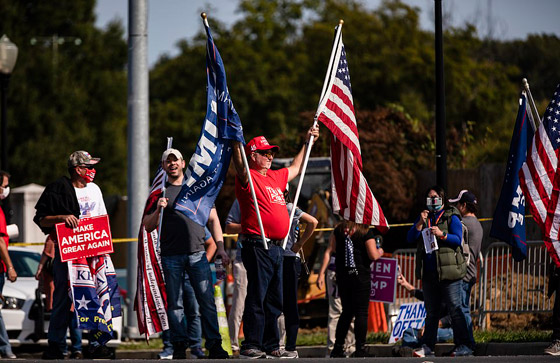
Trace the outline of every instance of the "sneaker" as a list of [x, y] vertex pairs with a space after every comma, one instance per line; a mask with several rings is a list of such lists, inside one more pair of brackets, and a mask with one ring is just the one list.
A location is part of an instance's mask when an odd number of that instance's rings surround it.
[[158, 359], [165, 360], [171, 360], [173, 357], [173, 350], [171, 349], [164, 349], [163, 351], [158, 354]]
[[2, 358], [9, 359], [17, 359], [16, 355], [12, 352], [8, 352], [10, 353], [2, 353], [1, 356]]
[[246, 349], [241, 351], [240, 350], [239, 358], [244, 359], [263, 359], [267, 358], [267, 354], [258, 349]]
[[473, 350], [468, 347], [464, 345], [462, 345], [455, 347], [455, 349], [451, 352], [450, 356], [452, 357], [467, 356], [473, 356]]
[[422, 347], [414, 350], [413, 355], [415, 357], [423, 357], [434, 356], [434, 352], [426, 345], [422, 345]]
[[83, 355], [81, 351], [75, 351], [70, 354], [69, 359], [83, 359]]
[[[229, 357], [228, 353], [222, 348], [221, 343], [217, 344], [216, 344], [209, 349], [209, 352], [208, 359], [228, 359]], [[200, 348], [198, 348], [202, 354], [202, 357], [197, 357], [200, 358], [206, 358], [204, 354]], [[191, 354], [192, 356], [192, 352], [191, 350]]]
[[[269, 353], [267, 353], [266, 357], [268, 358], [277, 359], [281, 359], [294, 358], [296, 357], [292, 356], [293, 352], [287, 353], [288, 352], [282, 349], [277, 349], [275, 350], [274, 350]], [[298, 353], [296, 352], [295, 352], [296, 354]]]
[[560, 354], [560, 340], [555, 340], [544, 350], [544, 354], [559, 356]]
[[299, 358], [299, 354], [298, 354], [297, 350], [291, 351], [287, 350], [283, 350], [284, 353], [283, 354], [280, 358], [283, 359], [292, 359]]
[[201, 347], [192, 347], [194, 348], [190, 348], [190, 355], [191, 359], [205, 359], [206, 357], [205, 353], [204, 352]]

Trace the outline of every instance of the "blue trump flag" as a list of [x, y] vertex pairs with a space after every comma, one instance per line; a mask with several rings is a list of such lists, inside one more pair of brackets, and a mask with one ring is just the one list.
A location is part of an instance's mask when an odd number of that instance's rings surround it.
[[206, 59], [207, 67], [207, 111], [206, 116], [195, 152], [192, 156], [186, 171], [182, 189], [177, 198], [174, 208], [201, 225], [206, 225], [210, 211], [226, 177], [233, 150], [231, 144], [232, 140], [244, 143], [243, 132], [240, 119], [233, 105], [227, 86], [225, 69], [220, 55], [214, 42], [209, 28], [205, 20], [205, 26], [208, 38]]
[[513, 256], [514, 260], [520, 261], [526, 258], [527, 254], [525, 223], [525, 198], [521, 189], [518, 173], [523, 164], [526, 160], [527, 154], [527, 146], [532, 141], [534, 132], [529, 122], [530, 112], [527, 112], [527, 97], [523, 90], [519, 100], [519, 108], [510, 146], [506, 172], [499, 200], [494, 213], [490, 236], [505, 242], [512, 246]]

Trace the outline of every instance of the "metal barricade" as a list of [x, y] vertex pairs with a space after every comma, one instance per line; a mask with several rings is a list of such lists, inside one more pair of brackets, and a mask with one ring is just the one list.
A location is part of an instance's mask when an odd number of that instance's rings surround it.
[[[478, 318], [478, 323], [484, 331], [487, 327], [487, 316], [491, 313], [539, 313], [552, 311], [554, 300], [547, 298], [548, 273], [551, 260], [542, 241], [527, 241], [527, 258], [519, 262], [513, 261], [510, 245], [500, 242], [491, 244], [485, 254], [480, 256], [478, 263], [478, 282], [471, 292], [471, 314], [473, 318]], [[393, 257], [397, 259], [401, 273], [412, 285], [421, 288], [415, 276], [416, 256], [416, 249], [400, 249], [393, 252]], [[391, 322], [398, 312], [401, 305], [418, 301], [402, 287], [398, 285], [395, 303], [389, 306], [389, 321]]]
[[491, 244], [485, 254], [485, 263], [481, 271], [479, 282], [479, 295], [481, 299], [475, 301], [480, 315], [479, 323], [485, 331], [487, 327], [486, 315], [490, 313], [532, 313], [551, 312], [553, 307], [553, 300], [547, 298], [548, 273], [551, 260], [542, 241], [527, 241], [527, 258], [519, 262], [515, 262], [512, 257], [509, 245], [501, 242]]

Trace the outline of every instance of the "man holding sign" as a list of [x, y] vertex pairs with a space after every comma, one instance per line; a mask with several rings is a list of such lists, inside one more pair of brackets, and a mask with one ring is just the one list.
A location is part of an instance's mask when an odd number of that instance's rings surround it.
[[[69, 228], [77, 229], [80, 225], [79, 220], [86, 217], [93, 217], [107, 214], [101, 190], [93, 181], [96, 173], [94, 167], [101, 159], [93, 158], [87, 151], [76, 151], [70, 155], [67, 165], [70, 178], [62, 177], [46, 187], [35, 207], [37, 211], [33, 221], [58, 244], [59, 243], [55, 228], [57, 224], [62, 223]], [[53, 306], [48, 333], [49, 348], [43, 353], [43, 359], [64, 359], [63, 353], [66, 345], [66, 334], [72, 318], [71, 310], [73, 302], [68, 294], [69, 278], [69, 267], [71, 263], [62, 262], [59, 249], [57, 245], [53, 262], [53, 275], [54, 283]], [[103, 344], [91, 343], [90, 348], [91, 358], [112, 358], [112, 352]], [[86, 308], [90, 300], [83, 300], [78, 308]]]

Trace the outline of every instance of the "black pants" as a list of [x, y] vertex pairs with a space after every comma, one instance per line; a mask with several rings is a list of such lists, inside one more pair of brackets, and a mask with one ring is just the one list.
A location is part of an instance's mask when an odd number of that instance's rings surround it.
[[556, 267], [552, 263], [551, 269], [552, 267], [551, 275], [549, 279], [549, 296], [555, 291], [555, 300], [553, 309], [552, 322], [553, 331], [552, 336], [552, 340], [560, 340], [560, 268]]
[[286, 342], [285, 349], [289, 351], [296, 351], [296, 343], [299, 327], [299, 315], [297, 299], [298, 281], [301, 270], [301, 263], [300, 259], [294, 256], [284, 256], [283, 267], [283, 310], [286, 334]]
[[335, 345], [343, 346], [353, 318], [355, 318], [354, 325], [354, 330], [356, 342], [356, 350], [362, 350], [365, 344], [367, 331], [368, 311], [371, 286], [370, 275], [367, 271], [359, 271], [359, 275], [349, 275], [345, 271], [337, 274], [337, 280], [342, 306], [342, 312], [337, 325]]

